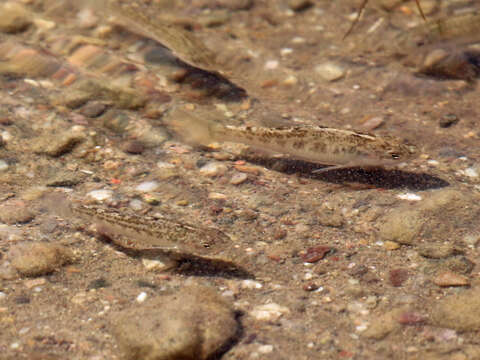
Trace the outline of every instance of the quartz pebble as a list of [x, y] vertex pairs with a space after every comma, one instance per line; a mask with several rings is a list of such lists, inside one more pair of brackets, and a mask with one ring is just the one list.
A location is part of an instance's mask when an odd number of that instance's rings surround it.
[[256, 306], [250, 313], [254, 318], [260, 321], [274, 321], [278, 320], [281, 316], [290, 312], [288, 308], [275, 303], [269, 303], [262, 305]]
[[0, 159], [0, 172], [6, 171], [9, 167], [8, 163], [4, 160]]
[[205, 176], [211, 177], [215, 177], [224, 175], [227, 171], [227, 167], [223, 164], [219, 162], [209, 162], [200, 168], [200, 173]]
[[148, 182], [143, 182], [136, 186], [135, 190], [137, 191], [144, 192], [149, 192], [154, 191], [159, 188], [159, 183], [156, 181], [146, 181]]
[[102, 189], [98, 190], [95, 190], [91, 191], [86, 195], [98, 201], [104, 201], [112, 198], [113, 194], [113, 191], [106, 189]]
[[325, 62], [327, 63], [320, 64], [315, 67], [315, 72], [323, 78], [324, 80], [332, 82], [341, 79], [345, 74], [345, 70], [340, 65], [330, 62]]

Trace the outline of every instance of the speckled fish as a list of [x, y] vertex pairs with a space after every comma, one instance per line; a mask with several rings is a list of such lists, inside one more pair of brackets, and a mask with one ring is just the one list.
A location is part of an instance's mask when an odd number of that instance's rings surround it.
[[119, 212], [111, 209], [70, 203], [62, 194], [50, 194], [44, 202], [46, 206], [50, 211], [68, 219], [81, 219], [94, 225], [98, 233], [111, 239], [113, 243], [125, 248], [136, 250], [159, 250], [178, 259], [190, 255], [210, 259], [224, 259], [218, 256], [231, 246], [231, 239], [221, 231], [212, 227], [204, 227], [161, 217], [138, 216], [133, 214]]
[[171, 24], [164, 18], [158, 18], [158, 15], [152, 15], [152, 9], [147, 8], [141, 1], [121, 0], [88, 0], [86, 3], [110, 15], [114, 15], [117, 23], [136, 33], [156, 41], [171, 50], [173, 54], [186, 63], [192, 66], [211, 72], [215, 72], [219, 70], [219, 66], [216, 62], [216, 55], [191, 33], [178, 26]]
[[189, 112], [177, 109], [170, 115], [171, 121], [170, 126], [187, 141], [203, 144], [225, 141], [244, 144], [265, 152], [285, 154], [294, 159], [325, 165], [331, 165], [327, 168], [314, 171], [317, 172], [341, 168], [358, 167], [371, 167], [392, 166], [410, 158], [415, 154], [414, 146], [404, 144], [401, 140], [390, 136], [380, 136], [347, 130], [316, 126], [272, 128], [225, 125], [196, 116]]

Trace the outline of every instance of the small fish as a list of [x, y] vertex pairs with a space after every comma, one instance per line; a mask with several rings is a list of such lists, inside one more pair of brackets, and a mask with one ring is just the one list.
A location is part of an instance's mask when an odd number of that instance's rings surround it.
[[[351, 24], [349, 29], [348, 30], [345, 34], [343, 38], [344, 39], [349, 36], [359, 21], [363, 13], [365, 8], [367, 5], [369, 0], [362, 0], [362, 2], [358, 10], [355, 18]], [[426, 21], [426, 18], [422, 8], [420, 4], [420, 0], [415, 0], [417, 7], [418, 10], [420, 14], [424, 21]]]
[[154, 40], [158, 42], [170, 50], [176, 56], [184, 62], [194, 67], [210, 72], [216, 72], [219, 67], [216, 61], [216, 54], [204, 45], [202, 41], [189, 32], [180, 27], [169, 23], [166, 18], [158, 17], [158, 15], [140, 1], [122, 0], [89, 0], [87, 3], [100, 11], [110, 15], [114, 15], [118, 24], [124, 27], [128, 30]]
[[318, 126], [288, 127], [276, 128], [223, 125], [220, 123], [197, 116], [191, 113], [177, 108], [170, 116], [170, 126], [187, 141], [205, 145], [212, 142], [221, 142], [225, 141], [244, 144], [265, 152], [285, 154], [294, 159], [331, 166], [314, 171], [319, 172], [335, 169], [354, 167], [372, 167], [391, 166], [411, 158], [415, 152], [415, 147], [405, 144], [401, 140], [391, 136], [380, 136], [347, 130]]
[[434, 48], [447, 46], [450, 49], [453, 45], [457, 47], [478, 42], [478, 30], [480, 26], [480, 12], [476, 11], [457, 15], [452, 15], [442, 18], [428, 21], [398, 34], [395, 38], [384, 41], [380, 40], [378, 45], [385, 45], [388, 50], [398, 55], [410, 57], [415, 57], [424, 52]]
[[231, 239], [221, 231], [212, 227], [203, 227], [166, 218], [141, 217], [133, 214], [123, 213], [110, 209], [71, 203], [61, 194], [48, 194], [44, 203], [48, 210], [66, 219], [81, 219], [86, 222], [94, 224], [98, 233], [111, 239], [113, 243], [128, 249], [139, 250], [159, 250], [177, 259], [185, 257], [194, 256], [210, 259], [222, 259], [220, 256], [223, 251], [231, 247]]

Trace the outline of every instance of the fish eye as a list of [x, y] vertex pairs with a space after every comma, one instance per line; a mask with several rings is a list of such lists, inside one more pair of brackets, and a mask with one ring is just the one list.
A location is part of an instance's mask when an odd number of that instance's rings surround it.
[[390, 153], [391, 158], [394, 159], [399, 159], [400, 157], [401, 156], [397, 153], [391, 152], [393, 153]]

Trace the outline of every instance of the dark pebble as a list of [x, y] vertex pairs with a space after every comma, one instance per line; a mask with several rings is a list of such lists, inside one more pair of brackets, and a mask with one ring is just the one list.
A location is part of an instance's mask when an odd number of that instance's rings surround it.
[[408, 279], [409, 275], [408, 271], [405, 269], [394, 269], [390, 271], [389, 276], [390, 283], [395, 287], [399, 287], [403, 285], [404, 282]]
[[141, 154], [144, 152], [145, 148], [144, 144], [141, 142], [137, 140], [130, 140], [125, 143], [123, 149], [126, 153], [135, 154]]
[[439, 122], [439, 126], [442, 128], [447, 128], [452, 126], [459, 122], [459, 118], [454, 114], [446, 114], [441, 118]]
[[308, 283], [303, 286], [303, 290], [307, 291], [308, 292], [317, 290], [320, 287], [317, 284], [313, 283]]
[[420, 324], [425, 322], [426, 320], [425, 316], [417, 312], [411, 311], [406, 311], [401, 313], [397, 319], [397, 320], [400, 324], [407, 325], [415, 325]]
[[91, 281], [88, 286], [87, 289], [93, 289], [106, 288], [111, 286], [111, 285], [106, 279], [102, 278], [98, 278], [98, 279]]
[[366, 273], [367, 275], [368, 270], [367, 266], [363, 265], [358, 265], [349, 270], [349, 275], [357, 279], [358, 279], [362, 278]]
[[301, 255], [303, 261], [309, 263], [314, 263], [324, 258], [326, 254], [332, 251], [333, 250], [332, 248], [328, 246], [321, 245], [319, 246], [311, 247], [306, 250], [306, 253]]
[[14, 301], [15, 301], [16, 304], [26, 304], [30, 303], [30, 298], [25, 295], [21, 295], [21, 296], [16, 297]]
[[303, 11], [311, 7], [314, 4], [309, 0], [289, 0], [288, 2], [288, 6], [293, 10], [297, 12]]
[[84, 105], [80, 111], [81, 114], [87, 117], [91, 118], [95, 118], [101, 115], [106, 111], [107, 107], [107, 105], [103, 103], [94, 101], [92, 102], [88, 102], [85, 106]]

